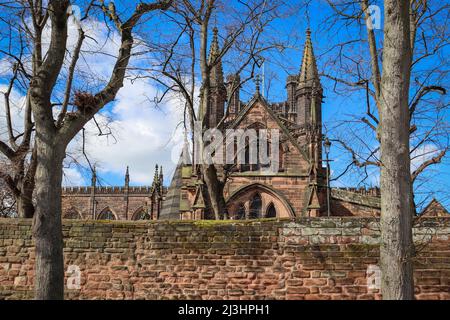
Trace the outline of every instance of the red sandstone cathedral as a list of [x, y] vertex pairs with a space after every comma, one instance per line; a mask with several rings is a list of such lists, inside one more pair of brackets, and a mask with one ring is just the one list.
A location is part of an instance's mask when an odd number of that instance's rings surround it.
[[[322, 166], [322, 111], [323, 91], [318, 72], [309, 29], [308, 30], [299, 74], [289, 76], [286, 83], [287, 101], [279, 103], [268, 103], [260, 93], [258, 84], [255, 93], [250, 101], [243, 103], [240, 98], [239, 90], [231, 90], [233, 83], [240, 83], [238, 75], [228, 76], [225, 82], [221, 62], [217, 63], [211, 72], [211, 97], [206, 115], [209, 128], [232, 129], [275, 129], [280, 131], [279, 167], [278, 172], [268, 174], [258, 165], [235, 165], [226, 182], [224, 192], [229, 219], [287, 218], [304, 217], [314, 217], [326, 215], [339, 216], [378, 216], [380, 211], [380, 195], [378, 189], [328, 189], [326, 177], [327, 170]], [[72, 187], [63, 189], [63, 217], [75, 219], [125, 220], [166, 219], [196, 220], [213, 218], [204, 200], [205, 187], [193, 166], [184, 163], [180, 160], [168, 189], [163, 186], [163, 169], [156, 167], [153, 185], [144, 187], [131, 187], [128, 169], [126, 173], [124, 187], [96, 187], [95, 173], [90, 187]], [[441, 216], [449, 213], [434, 199], [422, 213], [429, 215]], [[216, 28], [210, 49], [210, 59], [216, 59], [219, 51], [219, 43]], [[229, 92], [233, 92], [231, 99], [227, 99]], [[222, 121], [226, 111], [226, 120]]]

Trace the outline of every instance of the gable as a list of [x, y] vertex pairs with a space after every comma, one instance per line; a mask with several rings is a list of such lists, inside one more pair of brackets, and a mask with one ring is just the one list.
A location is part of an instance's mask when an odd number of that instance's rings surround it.
[[446, 209], [438, 200], [434, 199], [425, 207], [421, 214], [422, 216], [433, 217], [450, 217], [449, 213]]
[[280, 134], [285, 138], [291, 142], [301, 155], [303, 159], [309, 162], [309, 159], [307, 155], [290, 132], [264, 99], [260, 96], [255, 96], [240, 112], [230, 127], [230, 129], [246, 129], [257, 123], [262, 123], [266, 129], [276, 129], [280, 130]]

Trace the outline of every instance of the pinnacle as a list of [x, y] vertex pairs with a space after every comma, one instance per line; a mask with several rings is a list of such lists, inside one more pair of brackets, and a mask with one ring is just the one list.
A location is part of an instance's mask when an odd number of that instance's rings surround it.
[[317, 82], [315, 81], [320, 81], [318, 73], [317, 65], [312, 43], [311, 36], [311, 30], [308, 28], [306, 32], [306, 40], [303, 55], [300, 73], [299, 80], [299, 85], [301, 86], [307, 84], [312, 81]]

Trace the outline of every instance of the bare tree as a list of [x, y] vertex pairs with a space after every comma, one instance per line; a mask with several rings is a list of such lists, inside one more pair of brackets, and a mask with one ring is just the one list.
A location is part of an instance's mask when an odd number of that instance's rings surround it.
[[381, 244], [380, 253], [382, 274], [382, 292], [384, 299], [414, 299], [414, 291], [412, 258], [414, 254], [412, 238], [412, 216], [411, 207], [413, 202], [410, 170], [409, 115], [408, 103], [412, 56], [410, 21], [410, 1], [390, 1], [385, 1], [385, 17], [383, 57], [383, 67], [380, 81], [376, 80], [378, 89], [377, 99], [379, 104], [380, 126], [381, 164]]
[[15, 217], [17, 216], [16, 205], [16, 200], [14, 196], [10, 191], [3, 180], [0, 180], [0, 217], [2, 218], [6, 218]]
[[[0, 178], [3, 182], [4, 186], [9, 189], [9, 193], [14, 197], [17, 210], [18, 216], [22, 218], [29, 218], [33, 217], [34, 211], [34, 207], [32, 199], [34, 187], [34, 177], [36, 169], [36, 154], [33, 139], [34, 124], [32, 120], [30, 100], [28, 94], [23, 102], [24, 107], [16, 105], [21, 101], [16, 101], [12, 96], [14, 90], [27, 93], [31, 76], [26, 65], [26, 45], [24, 37], [11, 37], [7, 36], [15, 33], [14, 26], [18, 18], [14, 16], [1, 18], [8, 19], [6, 25], [8, 29], [4, 31], [8, 34], [2, 36], [8, 44], [5, 48], [0, 49], [0, 53], [11, 63], [12, 70], [5, 89], [2, 93], [3, 97], [5, 125], [6, 132], [0, 132], [0, 151], [1, 157], [6, 159], [5, 165], [0, 168]], [[14, 119], [13, 115], [16, 110], [23, 107], [23, 119]]]
[[[74, 50], [67, 77], [64, 98], [60, 104], [55, 96], [68, 48], [67, 37], [70, 0], [38, 1], [22, 1], [12, 4], [8, 3], [2, 6], [13, 14], [20, 13], [25, 18], [18, 31], [30, 44], [32, 57], [29, 86], [27, 94], [31, 111], [34, 119], [36, 166], [35, 182], [36, 206], [33, 224], [33, 230], [36, 246], [36, 276], [35, 281], [36, 299], [62, 299], [64, 290], [63, 246], [61, 224], [61, 193], [62, 171], [67, 145], [84, 126], [91, 119], [106, 105], [115, 99], [117, 93], [122, 86], [131, 56], [134, 42], [133, 30], [145, 14], [158, 10], [167, 10], [173, 2], [162, 0], [151, 3], [139, 2], [127, 19], [120, 16], [113, 2], [106, 4], [102, 1], [87, 1], [82, 16], [86, 17], [95, 9], [111, 21], [120, 35], [120, 48], [109, 79], [106, 84], [95, 93], [84, 91], [71, 92], [74, 81], [74, 72], [85, 35], [80, 23], [78, 30], [78, 40]], [[47, 27], [50, 35], [49, 43], [43, 43], [43, 35]], [[69, 104], [75, 108], [69, 110]]]
[[[368, 166], [380, 167], [382, 200], [381, 217], [382, 238], [381, 251], [381, 265], [383, 273], [382, 290], [384, 299], [410, 299], [414, 298], [412, 267], [414, 248], [412, 241], [412, 222], [415, 211], [413, 184], [419, 176], [429, 167], [442, 161], [448, 149], [448, 127], [440, 113], [441, 105], [432, 105], [428, 99], [434, 93], [445, 95], [447, 90], [442, 86], [429, 81], [446, 79], [432, 76], [440, 72], [435, 68], [424, 71], [424, 67], [415, 69], [421, 61], [433, 55], [437, 56], [448, 43], [445, 36], [445, 28], [440, 28], [436, 18], [439, 13], [448, 10], [448, 3], [432, 4], [427, 1], [406, 0], [402, 1], [384, 1], [384, 39], [378, 38], [373, 25], [370, 5], [380, 3], [361, 0], [342, 3], [328, 2], [336, 14], [334, 24], [342, 20], [345, 26], [363, 21], [366, 31], [366, 37], [356, 37], [335, 46], [340, 53], [335, 60], [335, 64], [343, 66], [349, 76], [345, 78], [326, 74], [327, 78], [354, 90], [363, 90], [366, 94], [366, 115], [351, 122], [359, 122], [366, 126], [366, 132], [372, 132], [377, 143], [371, 143], [361, 132], [352, 128], [345, 132], [347, 136], [351, 136], [362, 146], [357, 150], [354, 143], [337, 139], [343, 149], [351, 154], [351, 164], [366, 171]], [[432, 156], [423, 161], [411, 171], [411, 159], [425, 155], [417, 150], [429, 141], [441, 145], [433, 151]], [[360, 43], [368, 44], [368, 60], [361, 54], [347, 55], [348, 48]]]
[[[168, 91], [180, 94], [185, 102], [185, 126], [187, 131], [194, 132], [194, 122], [201, 122], [202, 133], [209, 128], [207, 118], [208, 108], [212, 97], [211, 74], [212, 70], [229, 59], [232, 73], [242, 77], [234, 77], [227, 83], [226, 104], [229, 105], [231, 99], [236, 91], [255, 76], [255, 71], [264, 62], [264, 53], [274, 49], [282, 51], [284, 47], [279, 39], [271, 39], [264, 37], [272, 22], [279, 17], [281, 13], [282, 1], [273, 1], [257, 0], [245, 2], [231, 2], [215, 0], [206, 0], [196, 1], [182, 0], [175, 6], [168, 18], [176, 22], [178, 28], [175, 41], [169, 41], [170, 45], [165, 47], [164, 55], [160, 60], [164, 61], [153, 69], [153, 78], [164, 88], [164, 93], [161, 98], [165, 97]], [[213, 164], [194, 164], [194, 170], [199, 170], [207, 190], [206, 195], [208, 203], [214, 214], [215, 219], [222, 219], [227, 217], [224, 195], [224, 187], [232, 167], [227, 167], [219, 169]], [[213, 41], [219, 42], [218, 37], [223, 38], [223, 43], [208, 54], [209, 38], [211, 33], [215, 33]], [[228, 108], [216, 128], [222, 130], [227, 116]], [[220, 30], [225, 30], [226, 34], [221, 37], [218, 30], [211, 27], [215, 24], [220, 24]], [[167, 79], [165, 80], [157, 76], [162, 73]], [[183, 42], [184, 37], [189, 40]]]

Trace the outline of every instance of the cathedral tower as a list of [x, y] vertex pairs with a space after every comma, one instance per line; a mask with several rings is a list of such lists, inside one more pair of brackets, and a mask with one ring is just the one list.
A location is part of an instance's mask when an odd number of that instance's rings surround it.
[[295, 94], [295, 98], [297, 106], [297, 124], [302, 127], [309, 128], [321, 127], [322, 123], [321, 108], [323, 96], [323, 90], [321, 85], [311, 39], [311, 31], [308, 29], [306, 33], [306, 39], [300, 73]]
[[309, 159], [309, 165], [308, 172], [309, 176], [308, 197], [306, 205], [307, 216], [319, 216], [321, 211], [323, 211], [323, 199], [322, 195], [324, 171], [322, 167], [322, 111], [323, 89], [321, 84], [311, 38], [311, 31], [308, 29], [306, 33], [306, 38], [301, 65], [300, 73], [296, 79], [290, 75], [287, 82], [289, 112], [287, 118], [298, 125], [298, 141], [304, 148]]
[[227, 93], [225, 85], [222, 63], [221, 59], [219, 58], [220, 52], [218, 37], [218, 30], [216, 26], [213, 30], [213, 38], [210, 49], [209, 60], [209, 64], [216, 64], [211, 68], [210, 77], [210, 95], [208, 103], [208, 109], [206, 115], [206, 121], [208, 128], [216, 128], [224, 116], [225, 104]]

